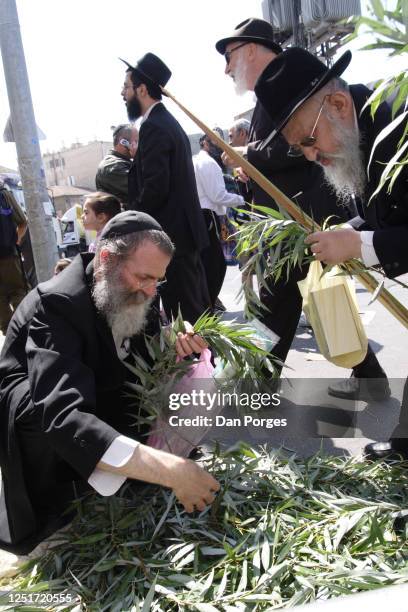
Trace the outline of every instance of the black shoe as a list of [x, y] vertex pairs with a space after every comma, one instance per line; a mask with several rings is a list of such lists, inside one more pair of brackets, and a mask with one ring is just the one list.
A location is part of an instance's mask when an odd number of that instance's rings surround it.
[[403, 460], [408, 459], [408, 439], [403, 441], [405, 445], [399, 441], [391, 439], [387, 442], [377, 442], [366, 445], [364, 452], [367, 458], [375, 460], [377, 459], [390, 460]]
[[399, 535], [405, 535], [407, 534], [408, 522], [408, 513], [406, 510], [398, 513], [398, 515], [395, 519], [393, 524], [393, 528], [395, 532]]
[[352, 400], [360, 400], [368, 402], [377, 401], [382, 401], [390, 397], [391, 393], [387, 378], [357, 378], [352, 375], [349, 379], [342, 380], [329, 386], [328, 389], [328, 394], [335, 397]]

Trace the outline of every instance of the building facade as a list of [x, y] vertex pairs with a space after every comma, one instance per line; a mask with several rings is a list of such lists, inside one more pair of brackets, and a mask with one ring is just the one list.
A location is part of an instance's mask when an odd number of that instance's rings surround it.
[[65, 212], [75, 205], [79, 205], [82, 206], [85, 197], [94, 191], [96, 189], [90, 190], [76, 187], [61, 185], [55, 186], [55, 185], [48, 188], [48, 193], [53, 203], [56, 213], [59, 218], [63, 216]]
[[69, 148], [64, 148], [56, 152], [47, 153], [43, 155], [44, 169], [48, 186], [70, 186], [95, 191], [95, 177], [98, 166], [101, 161], [112, 147], [112, 143], [103, 141], [93, 141], [86, 144], [75, 143]]

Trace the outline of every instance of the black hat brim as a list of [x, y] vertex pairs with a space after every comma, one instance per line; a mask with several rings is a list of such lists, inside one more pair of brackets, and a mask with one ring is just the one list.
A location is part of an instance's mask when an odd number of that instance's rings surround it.
[[304, 90], [290, 105], [287, 109], [283, 110], [281, 116], [278, 120], [274, 130], [258, 145], [258, 149], [262, 150], [272, 142], [285, 126], [297, 109], [318, 91], [324, 87], [329, 81], [341, 75], [346, 69], [351, 61], [352, 55], [350, 51], [346, 51], [321, 78], [316, 83], [312, 88]]
[[245, 41], [249, 43], [251, 42], [265, 46], [273, 51], [278, 54], [282, 52], [282, 47], [277, 43], [273, 41], [268, 38], [253, 36], [242, 35], [242, 36], [236, 35], [238, 36], [234, 36], [222, 39], [215, 44], [216, 49], [221, 55], [225, 55], [227, 45], [233, 42]]
[[164, 90], [161, 85], [155, 82], [147, 75], [137, 67], [133, 66], [125, 60], [121, 58], [118, 59], [123, 62], [131, 71], [136, 73], [139, 79], [145, 83], [151, 86], [159, 89], [163, 95], [167, 96], [168, 95]]

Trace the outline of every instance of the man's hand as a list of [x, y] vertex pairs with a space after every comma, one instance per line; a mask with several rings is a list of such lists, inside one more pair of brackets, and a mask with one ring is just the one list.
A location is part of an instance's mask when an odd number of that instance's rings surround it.
[[220, 488], [218, 481], [202, 468], [192, 461], [139, 443], [135, 449], [130, 459], [124, 466], [114, 467], [99, 461], [96, 467], [104, 471], [123, 475], [127, 477], [171, 488], [188, 513], [196, 509], [201, 511], [209, 504], [214, 501], [215, 494]]
[[27, 223], [24, 223], [17, 226], [17, 245], [21, 246], [21, 242], [26, 232], [28, 227]]
[[208, 346], [204, 339], [199, 335], [194, 333], [194, 329], [190, 323], [186, 321], [184, 321], [186, 332], [184, 333], [180, 332], [177, 334], [177, 338], [175, 346], [178, 356], [183, 358], [194, 353], [200, 353]]
[[246, 183], [250, 180], [248, 176], [241, 167], [237, 167], [236, 169], [236, 173], [237, 179], [241, 182]]
[[[221, 157], [223, 162], [225, 166], [232, 168], [236, 168], [240, 166], [240, 164], [238, 161], [234, 161], [231, 157], [224, 152]], [[234, 151], [240, 155], [243, 156], [245, 155], [247, 151], [247, 147], [234, 147]]]
[[315, 232], [311, 234], [305, 239], [305, 243], [311, 245], [311, 250], [317, 260], [322, 261], [328, 264], [337, 264], [342, 263], [353, 258], [361, 258], [361, 237], [359, 232], [351, 228], [346, 228], [329, 231], [319, 232]]
[[183, 462], [173, 466], [170, 486], [173, 490], [177, 498], [184, 507], [187, 512], [192, 512], [195, 510], [203, 511], [205, 507], [213, 502], [215, 498], [215, 494], [220, 488], [218, 481], [202, 468], [191, 460], [176, 458]]

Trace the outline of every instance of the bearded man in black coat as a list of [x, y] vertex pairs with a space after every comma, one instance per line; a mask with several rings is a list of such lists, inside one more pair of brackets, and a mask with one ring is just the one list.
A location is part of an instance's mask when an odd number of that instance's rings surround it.
[[[211, 476], [191, 461], [145, 446], [139, 442], [145, 432], [135, 427], [136, 415], [135, 408], [124, 387], [130, 375], [126, 363], [132, 361], [132, 352], [138, 352], [148, 360], [142, 330], [152, 336], [159, 328], [158, 314], [152, 307], [158, 285], [165, 273], [173, 252], [173, 245], [158, 223], [146, 214], [128, 210], [116, 216], [105, 226], [95, 254], [83, 254], [76, 257], [70, 266], [59, 275], [35, 288], [21, 303], [10, 324], [0, 359], [0, 458], [2, 479], [0, 502], [0, 547], [19, 553], [27, 553], [42, 539], [60, 527], [67, 518], [61, 514], [77, 494], [91, 488], [103, 495], [113, 495], [128, 477], [170, 487], [187, 510], [202, 509], [213, 500], [218, 484]], [[206, 345], [198, 335], [180, 334], [176, 343], [177, 352], [182, 357], [202, 350]]]
[[[313, 55], [302, 49], [294, 47], [285, 51], [264, 70], [255, 87], [256, 94], [276, 126], [268, 139], [270, 143], [280, 132], [287, 141], [293, 154], [300, 154], [323, 168], [327, 182], [331, 184], [339, 199], [348, 198], [352, 192], [358, 196], [358, 215], [350, 221], [350, 227], [329, 231], [312, 233], [306, 240], [317, 260], [330, 264], [336, 264], [358, 257], [368, 266], [380, 265], [387, 277], [392, 278], [408, 272], [408, 166], [402, 166], [389, 191], [388, 184], [380, 184], [384, 169], [396, 154], [406, 130], [407, 118], [376, 142], [381, 132], [392, 123], [391, 107], [383, 101], [372, 118], [370, 106], [363, 108], [373, 91], [362, 85], [349, 85], [339, 78], [351, 60], [351, 53], [347, 52], [329, 69]], [[404, 390], [400, 421], [389, 443], [375, 443], [366, 449], [371, 455], [379, 457], [393, 450], [408, 454], [408, 381]], [[345, 398], [354, 390], [357, 394], [361, 380], [352, 378], [343, 382]], [[372, 383], [380, 388], [383, 383], [381, 379]], [[401, 339], [408, 345], [405, 334]]]
[[[236, 92], [255, 91], [257, 100], [250, 127], [248, 146], [237, 150], [265, 176], [320, 225], [328, 216], [336, 223], [349, 220], [355, 213], [355, 206], [351, 192], [340, 199], [326, 180], [321, 167], [303, 156], [293, 156], [288, 153], [288, 146], [283, 136], [275, 130], [274, 118], [270, 114], [267, 107], [258, 96], [256, 86], [257, 80], [266, 68], [281, 56], [282, 50], [275, 40], [272, 24], [260, 19], [252, 18], [239, 23], [231, 34], [216, 43], [216, 48], [226, 59], [225, 73], [234, 80]], [[268, 286], [260, 289], [260, 299], [267, 310], [261, 314], [262, 321], [280, 338], [271, 352], [284, 363], [294, 338], [302, 309], [302, 301], [297, 282], [306, 276], [308, 267], [291, 271], [288, 279], [282, 278], [277, 281], [266, 279]], [[353, 377], [364, 379], [381, 379], [380, 383], [369, 388], [352, 387], [347, 391], [343, 385], [338, 390], [335, 384], [328, 390], [332, 395], [354, 399], [385, 399], [390, 393], [386, 375], [369, 345], [366, 359], [353, 369]], [[252, 182], [254, 203], [276, 208], [276, 204], [256, 183]], [[226, 157], [226, 163], [233, 162]]]
[[208, 234], [202, 215], [196, 185], [189, 140], [183, 129], [162, 103], [161, 87], [165, 86], [171, 75], [170, 69], [155, 54], [147, 53], [133, 66], [125, 62], [128, 67], [122, 92], [131, 122], [143, 116], [140, 127], [138, 149], [129, 174], [129, 208], [145, 212], [154, 217], [168, 234], [176, 247], [175, 255], [167, 270], [167, 283], [161, 294], [164, 309], [168, 317], [176, 317], [180, 308], [184, 318], [194, 323], [199, 316], [210, 307], [210, 299], [205, 274], [200, 255], [201, 251], [208, 246]]

